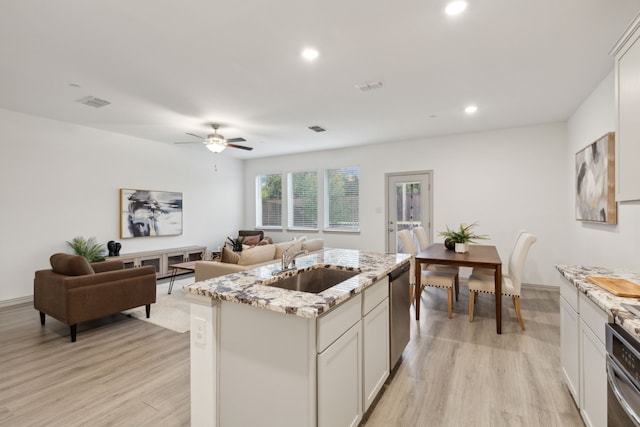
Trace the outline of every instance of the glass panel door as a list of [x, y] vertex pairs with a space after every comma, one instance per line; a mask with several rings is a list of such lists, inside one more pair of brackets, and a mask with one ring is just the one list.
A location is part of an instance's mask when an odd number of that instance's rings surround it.
[[387, 252], [396, 253], [401, 249], [397, 236], [398, 231], [406, 229], [410, 230], [417, 226], [423, 225], [431, 239], [431, 190], [430, 186], [431, 172], [423, 172], [419, 173], [395, 174], [387, 174]]

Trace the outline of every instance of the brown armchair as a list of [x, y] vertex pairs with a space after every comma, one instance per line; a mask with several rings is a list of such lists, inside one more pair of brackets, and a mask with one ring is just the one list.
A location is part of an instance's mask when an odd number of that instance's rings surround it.
[[56, 254], [51, 257], [52, 269], [36, 271], [34, 281], [34, 308], [40, 312], [41, 325], [45, 325], [45, 315], [48, 315], [70, 326], [71, 342], [76, 341], [78, 323], [86, 322], [140, 306], [145, 305], [147, 318], [150, 316], [150, 304], [155, 303], [156, 297], [156, 280], [155, 269], [151, 266], [125, 269], [122, 261], [107, 261], [90, 264], [82, 257], [65, 254]]

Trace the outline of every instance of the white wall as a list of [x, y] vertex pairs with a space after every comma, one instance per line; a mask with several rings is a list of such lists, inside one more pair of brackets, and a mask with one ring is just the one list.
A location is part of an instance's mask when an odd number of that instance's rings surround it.
[[[557, 285], [560, 279], [553, 265], [566, 261], [566, 222], [567, 190], [565, 184], [570, 170], [566, 166], [565, 124], [558, 123], [478, 133], [457, 135], [295, 155], [274, 157], [245, 161], [245, 227], [255, 227], [254, 190], [255, 177], [261, 174], [359, 165], [361, 189], [361, 233], [357, 235], [320, 233], [329, 247], [342, 247], [373, 251], [385, 251], [385, 173], [433, 170], [433, 219], [435, 235], [447, 226], [480, 221], [478, 232], [492, 236], [489, 243], [497, 246], [503, 261], [507, 261], [517, 231], [524, 227], [538, 236], [538, 242], [532, 247], [523, 279], [526, 283]], [[275, 240], [288, 240], [294, 233], [268, 231]]]
[[[640, 206], [636, 204], [618, 204], [618, 225], [604, 225], [580, 222], [575, 220], [575, 206], [572, 199], [566, 215], [570, 218], [568, 228], [571, 247], [563, 263], [636, 269], [640, 271], [640, 260], [637, 256], [640, 252]], [[608, 132], [615, 131], [615, 114], [614, 75], [612, 71], [599, 85], [571, 117], [567, 125], [567, 154], [566, 169], [575, 170], [575, 153], [595, 141]], [[575, 198], [575, 174], [571, 173], [568, 178], [567, 186], [570, 196]]]
[[[77, 236], [96, 237], [99, 242], [120, 241], [123, 247], [120, 253], [194, 245], [220, 246], [227, 235], [235, 233], [242, 222], [243, 162], [218, 154], [218, 172], [214, 171], [213, 155], [196, 144], [192, 146], [163, 144], [4, 110], [0, 110], [0, 142], [3, 154], [0, 160], [0, 180], [2, 187], [1, 245], [0, 270], [3, 276], [0, 282], [0, 302], [33, 295], [33, 271], [49, 267], [49, 256], [56, 252], [71, 252], [65, 242]], [[119, 188], [134, 188], [183, 192], [183, 234], [179, 236], [119, 239]]]

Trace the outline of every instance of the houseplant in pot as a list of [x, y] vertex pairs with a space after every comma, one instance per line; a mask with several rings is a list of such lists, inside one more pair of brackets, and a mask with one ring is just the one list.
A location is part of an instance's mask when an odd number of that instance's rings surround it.
[[469, 249], [469, 243], [474, 243], [478, 240], [482, 240], [489, 239], [489, 236], [477, 234], [473, 230], [478, 226], [478, 222], [475, 222], [469, 225], [462, 224], [456, 229], [451, 229], [447, 226], [446, 231], [439, 232], [439, 235], [445, 237], [445, 244], [449, 250], [452, 242], [455, 246], [455, 252], [460, 253], [466, 253]]
[[79, 236], [74, 238], [72, 241], [67, 241], [67, 243], [72, 249], [75, 255], [79, 255], [85, 258], [89, 262], [105, 261], [105, 248], [103, 244], [97, 243], [96, 238], [92, 237], [88, 239]]

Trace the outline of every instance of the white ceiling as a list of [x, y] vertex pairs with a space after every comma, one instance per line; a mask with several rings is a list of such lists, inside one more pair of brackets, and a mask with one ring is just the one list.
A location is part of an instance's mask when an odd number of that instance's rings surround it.
[[[613, 67], [610, 49], [640, 9], [640, 0], [470, 0], [466, 13], [453, 18], [444, 14], [445, 0], [244, 0], [240, 1], [202, 0], [2, 0], [0, 11], [0, 108], [8, 109], [165, 143], [196, 140], [185, 133], [208, 134], [210, 122], [221, 123], [221, 132], [226, 138], [245, 137], [253, 152], [227, 149], [221, 155], [249, 158], [476, 131], [566, 120]], [[74, 101], [90, 95], [112, 102], [104, 108], [89, 107]], [[307, 45], [318, 48], [321, 56], [312, 64], [301, 59], [300, 50]], [[365, 93], [354, 86], [369, 81], [383, 81], [383, 88]], [[474, 116], [466, 116], [462, 109], [472, 102], [480, 108]], [[316, 134], [306, 127], [319, 124], [328, 131]], [[195, 143], [183, 149], [207, 149]]]

